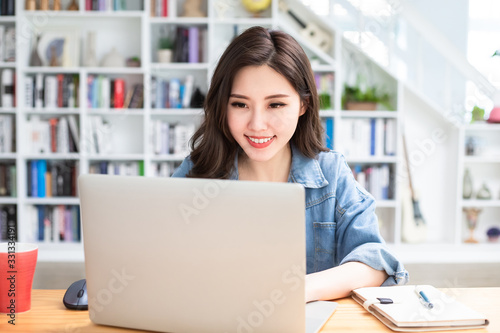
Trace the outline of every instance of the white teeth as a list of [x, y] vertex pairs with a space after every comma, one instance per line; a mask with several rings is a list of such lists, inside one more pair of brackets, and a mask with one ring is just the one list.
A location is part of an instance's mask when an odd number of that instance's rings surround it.
[[259, 143], [261, 144], [269, 141], [273, 138], [272, 137], [264, 139], [257, 139], [250, 137], [249, 138], [250, 140], [255, 143]]

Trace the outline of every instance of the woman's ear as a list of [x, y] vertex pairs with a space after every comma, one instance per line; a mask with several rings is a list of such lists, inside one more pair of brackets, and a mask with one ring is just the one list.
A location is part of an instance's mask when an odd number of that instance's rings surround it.
[[308, 100], [304, 100], [306, 101], [302, 101], [301, 104], [299, 116], [302, 116], [306, 112], [308, 105]]

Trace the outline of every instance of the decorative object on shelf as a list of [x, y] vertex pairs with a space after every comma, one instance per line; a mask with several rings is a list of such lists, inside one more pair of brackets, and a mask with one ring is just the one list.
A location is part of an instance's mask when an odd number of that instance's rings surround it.
[[463, 199], [471, 199], [473, 194], [473, 184], [471, 175], [469, 169], [467, 169], [469, 168], [465, 169], [463, 181]]
[[113, 47], [111, 51], [104, 56], [101, 62], [100, 66], [103, 67], [125, 67], [125, 60], [123, 56], [117, 51], [115, 47]]
[[201, 9], [201, 0], [185, 0], [183, 8], [184, 10], [182, 17], [206, 17], [206, 15]]
[[466, 142], [466, 147], [465, 145], [466, 150], [465, 152], [467, 156], [472, 156], [477, 155], [477, 140], [473, 137], [467, 137]]
[[346, 83], [344, 86], [344, 91], [342, 97], [342, 105], [345, 110], [376, 110], [378, 103], [388, 110], [394, 110], [390, 104], [390, 97], [388, 93], [382, 93], [378, 91], [376, 86], [371, 86], [367, 85], [363, 76], [358, 74], [355, 86], [351, 86]]
[[56, 11], [60, 11], [62, 9], [61, 6], [61, 0], [53, 0], [53, 6], [54, 6], [53, 10]]
[[482, 200], [488, 200], [492, 199], [491, 191], [490, 190], [487, 186], [486, 183], [483, 183], [482, 187], [480, 189], [477, 193], [476, 198]]
[[404, 133], [402, 137], [405, 162], [408, 175], [409, 187], [409, 191], [405, 188], [403, 201], [402, 232], [403, 241], [410, 243], [420, 243], [426, 241], [427, 237], [427, 224], [421, 212], [419, 202], [413, 185], [406, 141]]
[[52, 46], [56, 46], [56, 56], [61, 67], [74, 67], [79, 66], [79, 32], [78, 28], [61, 26], [59, 27], [41, 28], [41, 37], [38, 46], [38, 52], [44, 66], [49, 66], [52, 58]]
[[494, 106], [492, 110], [490, 112], [488, 120], [487, 119], [488, 123], [500, 123], [500, 92], [497, 91], [494, 96], [493, 98], [493, 102]]
[[126, 66], [129, 67], [140, 67], [141, 65], [141, 61], [139, 57], [131, 57], [126, 60]]
[[50, 59], [49, 66], [53, 67], [57, 67], [61, 66], [62, 62], [62, 56], [64, 51], [63, 46], [64, 48], [64, 42], [62, 43], [52, 44], [50, 50]]
[[498, 241], [500, 238], [500, 228], [496, 227], [492, 227], [487, 230], [488, 241], [493, 243], [498, 242]]
[[30, 11], [32, 10], [36, 10], [36, 0], [26, 0], [25, 9], [26, 10]]
[[[279, 6], [282, 11], [288, 13], [301, 28], [300, 33], [303, 37], [307, 39], [309, 42], [318, 47], [325, 52], [329, 52], [332, 42], [331, 34], [325, 31], [318, 26], [312, 22], [305, 22], [301, 19], [292, 11], [291, 11], [283, 0], [279, 0]], [[248, 2], [253, 2], [255, 1], [248, 0]], [[245, 0], [242, 1], [245, 2]], [[268, 2], [271, 3], [271, 1]]]
[[38, 35], [34, 38], [34, 43], [32, 47], [32, 51], [31, 53], [29, 65], [33, 67], [38, 67], [43, 65], [40, 57], [38, 51], [38, 46], [40, 39], [40, 37], [42, 36]]
[[168, 63], [172, 62], [173, 52], [173, 42], [168, 36], [167, 32], [164, 30], [162, 33], [162, 35], [159, 40], [158, 48], [157, 53], [158, 62], [161, 63]]
[[49, 10], [49, 0], [40, 0], [40, 10], [45, 10], [45, 11]]
[[472, 111], [471, 123], [483, 122], [484, 121], [484, 117], [485, 111], [484, 109], [477, 107], [479, 106], [474, 106], [473, 110]]
[[246, 10], [258, 17], [260, 13], [269, 8], [271, 4], [272, 0], [241, 0], [241, 2]]
[[474, 232], [477, 226], [479, 213], [483, 210], [482, 209], [469, 207], [470, 208], [463, 208], [464, 213], [465, 212], [466, 216], [467, 226], [469, 230], [470, 234], [468, 239], [465, 240], [466, 243], [478, 243], [474, 236]]
[[98, 62], [96, 56], [96, 32], [94, 31], [89, 31], [87, 34], [87, 40], [85, 60], [85, 66], [90, 67], [96, 67], [98, 66]]
[[77, 0], [72, 0], [72, 1], [67, 8], [68, 11], [78, 11], [79, 9], [78, 3]]

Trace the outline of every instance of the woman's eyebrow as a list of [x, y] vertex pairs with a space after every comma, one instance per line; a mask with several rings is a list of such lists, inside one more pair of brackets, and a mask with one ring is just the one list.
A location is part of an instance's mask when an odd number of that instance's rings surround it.
[[[285, 97], [289, 97], [289, 95], [285, 94], [273, 94], [275, 95], [270, 95], [265, 97], [265, 99], [281, 98]], [[245, 99], [249, 99], [249, 97], [245, 96], [246, 95], [234, 94], [230, 94], [230, 97]]]

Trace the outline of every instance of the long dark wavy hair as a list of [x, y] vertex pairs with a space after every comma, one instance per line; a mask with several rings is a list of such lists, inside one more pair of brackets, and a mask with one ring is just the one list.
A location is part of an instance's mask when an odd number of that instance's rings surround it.
[[239, 150], [239, 145], [231, 135], [227, 120], [227, 105], [231, 93], [234, 77], [239, 70], [247, 66], [259, 66], [266, 65], [273, 69], [287, 79], [297, 92], [306, 111], [303, 115], [299, 117], [297, 128], [291, 139], [291, 143], [305, 156], [313, 158], [321, 151], [327, 151], [323, 143], [323, 130], [319, 115], [319, 102], [313, 73], [309, 60], [300, 45], [289, 35], [281, 31], [268, 29], [261, 27], [251, 27], [233, 40], [222, 55], [214, 72], [204, 107], [204, 120], [191, 139], [190, 144], [192, 152], [190, 156], [193, 166], [187, 177], [228, 179], [231, 173], [236, 155]]

